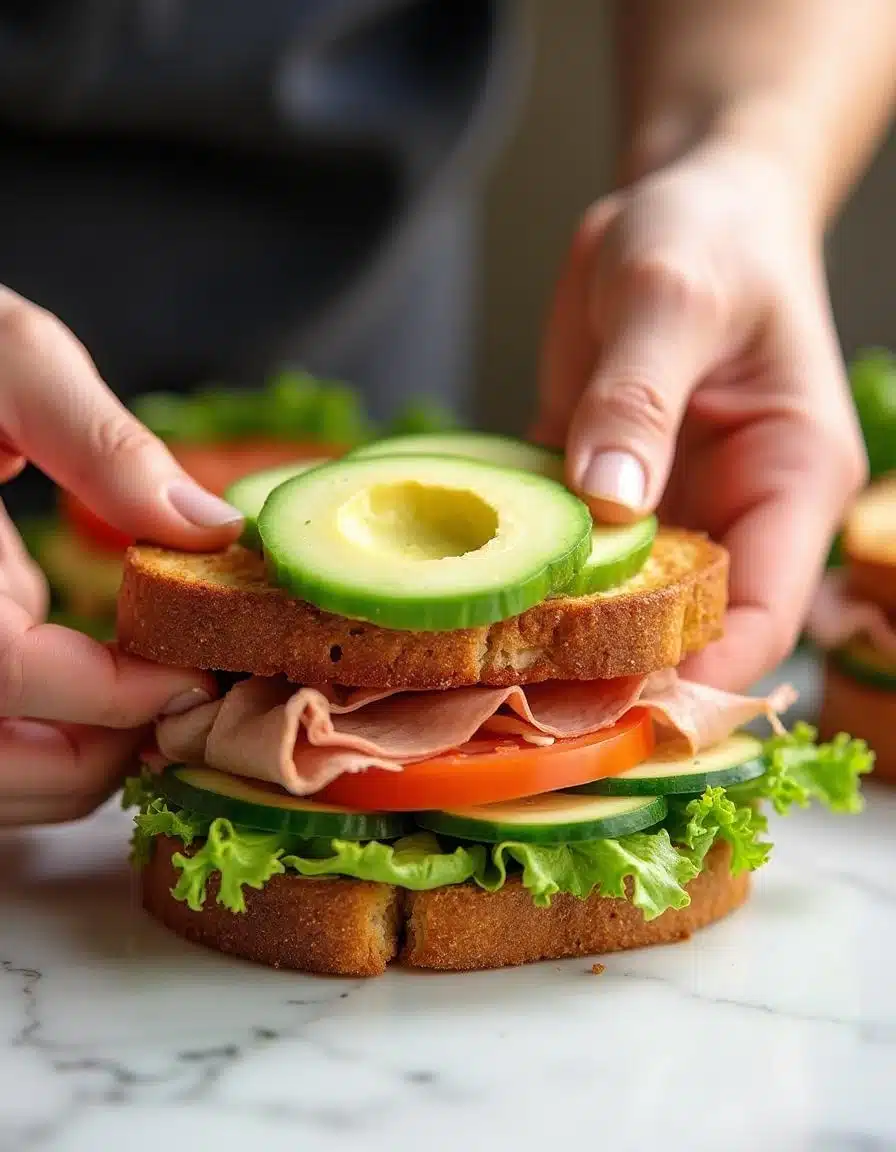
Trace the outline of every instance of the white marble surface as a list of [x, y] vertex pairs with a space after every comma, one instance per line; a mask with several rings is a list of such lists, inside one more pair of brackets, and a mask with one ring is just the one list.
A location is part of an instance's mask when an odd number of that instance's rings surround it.
[[610, 957], [600, 977], [582, 960], [497, 973], [449, 976], [396, 972], [369, 982], [328, 980], [260, 969], [189, 946], [142, 916], [124, 858], [128, 818], [110, 808], [82, 826], [0, 836], [0, 1148], [2, 1152], [191, 1149], [286, 1147], [302, 1152], [392, 1152], [399, 1149], [606, 1149], [773, 1150], [876, 1150], [896, 1147], [896, 796], [869, 787], [869, 810], [857, 820], [804, 812], [775, 824], [775, 860], [758, 876], [753, 900], [742, 912], [684, 945]]

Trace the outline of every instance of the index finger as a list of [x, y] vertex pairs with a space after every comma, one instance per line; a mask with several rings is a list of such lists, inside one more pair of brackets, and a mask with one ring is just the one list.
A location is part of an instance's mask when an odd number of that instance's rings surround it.
[[8, 463], [12, 452], [28, 458], [63, 488], [75, 494], [111, 524], [138, 539], [149, 539], [177, 548], [205, 550], [226, 546], [236, 538], [241, 520], [239, 512], [192, 481], [163, 444], [135, 419], [102, 381], [90, 357], [72, 333], [57, 318], [0, 287], [0, 443]]

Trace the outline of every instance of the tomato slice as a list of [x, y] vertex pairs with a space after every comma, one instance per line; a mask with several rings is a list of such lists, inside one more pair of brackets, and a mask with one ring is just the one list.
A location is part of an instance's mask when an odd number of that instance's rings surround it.
[[[335, 458], [347, 450], [344, 446], [257, 440], [245, 441], [212, 446], [187, 444], [170, 446], [172, 453], [188, 473], [203, 486], [217, 495], [221, 495], [230, 484], [241, 477], [266, 468], [304, 459]], [[123, 552], [133, 541], [131, 537], [106, 522], [70, 493], [61, 492], [60, 506], [64, 519], [81, 539], [93, 546], [109, 552]]]
[[400, 772], [372, 768], [360, 773], [342, 775], [314, 797], [322, 801], [368, 811], [421, 811], [510, 800], [579, 785], [627, 771], [649, 757], [654, 747], [653, 725], [647, 710], [633, 708], [614, 726], [584, 737], [559, 740], [548, 746], [533, 746], [520, 738], [492, 740], [481, 736], [450, 753], [404, 767]]

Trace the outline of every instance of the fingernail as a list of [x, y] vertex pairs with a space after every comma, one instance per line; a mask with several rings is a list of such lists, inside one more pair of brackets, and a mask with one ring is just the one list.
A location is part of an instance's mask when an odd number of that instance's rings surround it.
[[219, 527], [239, 522], [243, 518], [238, 510], [191, 481], [178, 480], [169, 485], [167, 492], [168, 500], [178, 513], [191, 523], [199, 527]]
[[161, 711], [159, 716], [170, 716], [181, 715], [200, 706], [211, 702], [212, 698], [206, 691], [200, 688], [195, 688], [180, 693], [173, 697]]
[[626, 452], [611, 450], [593, 456], [584, 474], [581, 485], [583, 492], [589, 497], [601, 499], [633, 509], [642, 508], [646, 492], [646, 476], [643, 467], [635, 457]]

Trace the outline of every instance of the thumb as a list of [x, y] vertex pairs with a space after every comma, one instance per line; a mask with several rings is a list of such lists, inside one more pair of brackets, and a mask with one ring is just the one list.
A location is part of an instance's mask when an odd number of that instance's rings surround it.
[[627, 520], [654, 509], [662, 497], [673, 459], [680, 426], [693, 390], [713, 366], [719, 351], [718, 313], [713, 294], [679, 259], [653, 253], [630, 256], [623, 266], [599, 268], [594, 300], [599, 351], [596, 368], [573, 413], [567, 443], [567, 480], [586, 499], [596, 517], [614, 522]]
[[236, 537], [241, 518], [237, 511], [196, 484], [186, 475], [161, 442], [133, 417], [102, 382], [91, 359], [72, 333], [56, 318], [10, 292], [0, 291], [0, 440], [37, 465], [58, 484], [75, 495], [115, 527], [138, 538], [146, 538], [174, 547], [199, 550], [221, 547]]

